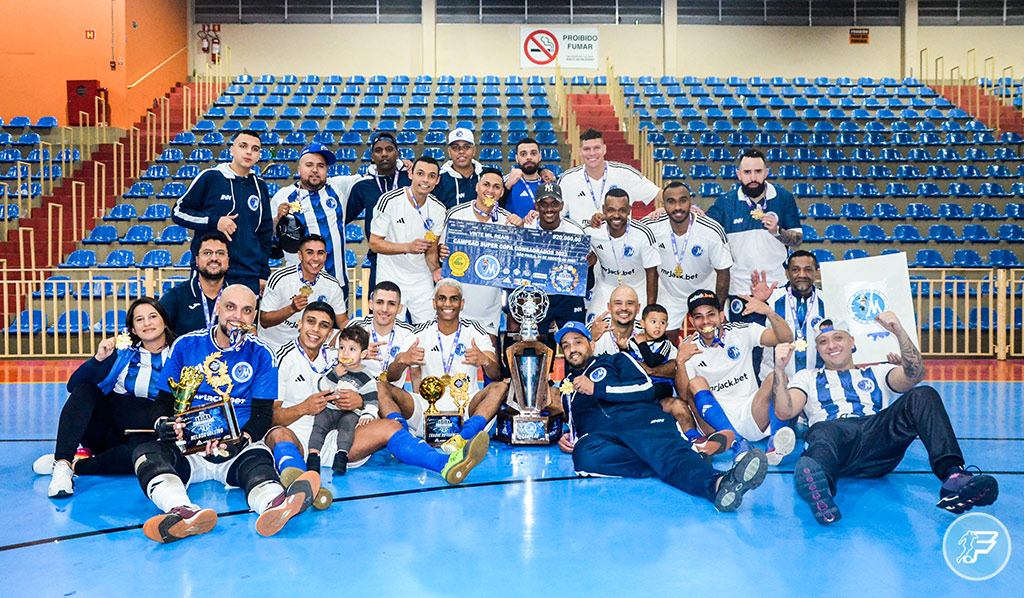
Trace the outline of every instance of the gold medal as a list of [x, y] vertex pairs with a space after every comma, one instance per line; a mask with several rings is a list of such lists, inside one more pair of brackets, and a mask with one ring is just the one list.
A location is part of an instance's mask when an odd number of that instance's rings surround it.
[[383, 383], [387, 383], [389, 382], [386, 369], [385, 370], [381, 372], [381, 373], [377, 378], [377, 380]]
[[427, 240], [431, 242], [434, 242], [438, 240], [438, 235], [433, 232], [428, 230], [423, 237]]
[[301, 212], [301, 204], [297, 200], [293, 202], [289, 202], [288, 207], [289, 205], [289, 213], [296, 213]]
[[247, 333], [252, 332], [256, 329], [255, 325], [251, 324], [243, 324], [239, 326], [239, 328], [243, 333]]
[[303, 295], [308, 297], [309, 296], [313, 293], [313, 287], [307, 284], [303, 286], [299, 289], [299, 293]]
[[621, 286], [623, 282], [623, 277], [621, 273], [621, 271], [618, 276], [618, 285]]
[[793, 347], [796, 351], [803, 352], [808, 349], [808, 342], [802, 338], [798, 338], [792, 343]]
[[449, 374], [444, 374], [441, 378], [442, 385], [445, 387], [449, 387], [449, 389], [452, 385], [452, 376]]
[[117, 351], [125, 350], [129, 349], [132, 344], [131, 338], [128, 332], [125, 331], [118, 334], [115, 340], [115, 347]]
[[750, 212], [751, 217], [756, 220], [761, 221], [765, 214], [765, 212], [758, 206]]
[[677, 264], [676, 268], [674, 270], [674, 275], [680, 278], [683, 274], [683, 270], [681, 264]]
[[559, 388], [560, 391], [563, 396], [571, 394], [574, 392], [574, 387], [572, 383], [568, 377], [563, 378]]

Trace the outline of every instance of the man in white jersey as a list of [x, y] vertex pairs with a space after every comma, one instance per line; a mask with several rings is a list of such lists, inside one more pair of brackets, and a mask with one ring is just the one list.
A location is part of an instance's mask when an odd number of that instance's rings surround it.
[[[370, 294], [371, 314], [350, 322], [349, 326], [358, 326], [366, 330], [370, 336], [370, 343], [367, 357], [364, 361], [364, 366], [368, 374], [384, 382], [388, 382], [387, 378], [382, 375], [397, 355], [401, 346], [413, 332], [414, 327], [406, 322], [397, 320], [397, 315], [402, 309], [402, 297], [400, 288], [394, 283], [389, 281], [383, 281], [376, 284]], [[401, 386], [405, 378], [396, 381]], [[411, 417], [411, 411], [406, 417]]]
[[565, 171], [558, 182], [561, 187], [565, 203], [562, 213], [586, 227], [594, 215], [602, 212], [603, 199], [609, 190], [617, 188], [626, 190], [631, 202], [639, 202], [653, 207], [661, 195], [661, 190], [635, 168], [619, 162], [605, 160], [607, 148], [601, 132], [594, 129], [587, 129], [580, 134], [581, 147], [580, 153], [583, 164]]
[[[363, 176], [358, 174], [341, 176], [327, 176], [328, 168], [336, 162], [336, 156], [324, 144], [314, 143], [303, 148], [300, 153], [297, 169], [299, 180], [293, 184], [281, 188], [271, 199], [275, 229], [279, 220], [297, 207], [296, 215], [306, 228], [306, 233], [322, 235], [326, 240], [327, 256], [324, 267], [326, 272], [343, 281], [347, 281], [344, 258], [345, 250], [344, 225], [346, 221], [346, 207], [351, 189]], [[296, 254], [284, 252], [284, 264], [297, 265], [300, 257]]]
[[276, 350], [297, 338], [300, 314], [309, 302], [324, 301], [331, 305], [337, 315], [337, 326], [343, 328], [348, 320], [344, 291], [339, 280], [323, 270], [327, 253], [325, 240], [321, 235], [307, 234], [302, 240], [299, 247], [300, 265], [281, 267], [271, 275], [260, 307], [259, 335]]
[[887, 310], [875, 318], [882, 330], [895, 336], [900, 346], [900, 365], [884, 364], [858, 368], [854, 362], [855, 341], [844, 322], [823, 319], [816, 328], [814, 337], [816, 348], [826, 364], [823, 368], [799, 370], [791, 379], [787, 373], [787, 364], [793, 353], [792, 344], [776, 346], [774, 377], [775, 409], [779, 417], [789, 419], [803, 412], [811, 425], [804, 437], [806, 448], [795, 466], [794, 479], [797, 492], [808, 503], [818, 523], [828, 525], [839, 520], [841, 515], [833, 499], [838, 479], [842, 477], [882, 477], [895, 469], [914, 440], [920, 438], [926, 450], [933, 473], [943, 482], [937, 506], [958, 514], [977, 506], [991, 505], [998, 497], [998, 484], [992, 476], [966, 471], [964, 459], [940, 395], [930, 386], [916, 386], [926, 377], [926, 368], [920, 352], [893, 312]]
[[658, 288], [657, 267], [660, 261], [653, 233], [639, 221], [631, 219], [628, 193], [624, 189], [616, 188], [608, 191], [603, 202], [603, 223], [595, 228], [595, 222], [591, 222], [591, 251], [595, 255], [594, 282], [588, 306], [588, 320], [603, 310], [613, 290], [618, 286], [627, 285], [636, 290], [641, 307], [657, 300]]
[[663, 188], [664, 215], [642, 220], [654, 235], [661, 260], [658, 269], [658, 287], [657, 302], [666, 308], [668, 315], [668, 338], [675, 342], [687, 312], [687, 299], [696, 289], [709, 287], [714, 277], [714, 289], [722, 305], [726, 303], [730, 282], [730, 269], [733, 263], [729, 245], [722, 227], [712, 219], [692, 212], [692, 197], [690, 189], [683, 182], [673, 181]]
[[[401, 346], [399, 353], [389, 365], [387, 372], [389, 381], [396, 381], [403, 377], [406, 369], [410, 370], [413, 394], [394, 386], [381, 385], [380, 400], [381, 414], [386, 415], [394, 411], [413, 414], [408, 419], [412, 431], [419, 436], [423, 435], [423, 413], [429, 405], [418, 393], [421, 380], [429, 376], [451, 379], [436, 407], [441, 411], [457, 411], [454, 395], [469, 399], [466, 411], [467, 418], [459, 435], [452, 438], [471, 438], [486, 427], [495, 416], [507, 393], [508, 385], [501, 380], [501, 369], [490, 338], [485, 329], [475, 322], [459, 318], [464, 305], [462, 284], [450, 278], [437, 282], [433, 300], [437, 318], [419, 325]], [[478, 377], [481, 369], [487, 377], [494, 381], [481, 389]], [[458, 448], [458, 439], [452, 445], [446, 444], [446, 448]]]
[[795, 439], [793, 430], [774, 418], [770, 408], [771, 380], [758, 385], [754, 373], [751, 353], [755, 347], [772, 347], [781, 342], [792, 342], [792, 333], [784, 319], [770, 310], [766, 304], [746, 295], [746, 310], [767, 316], [771, 329], [752, 322], [726, 322], [717, 295], [710, 290], [702, 289], [693, 293], [688, 300], [688, 311], [697, 332], [681, 342], [677, 355], [676, 387], [679, 394], [692, 393], [701, 417], [717, 430], [729, 429], [735, 431], [736, 439], [733, 449], [737, 457], [749, 449], [747, 441], [762, 440], [771, 433], [767, 452], [770, 464], [776, 465], [793, 450]]
[[[449, 222], [456, 220], [480, 223], [489, 223], [510, 226], [523, 226], [523, 219], [496, 205], [503, 193], [504, 189], [501, 172], [493, 168], [482, 168], [476, 186], [476, 198], [471, 202], [460, 203], [448, 211], [445, 217], [441, 241], [441, 259], [448, 257], [448, 248], [443, 245], [446, 241]], [[465, 307], [464, 315], [467, 319], [474, 320], [484, 328], [492, 338], [492, 342], [496, 341], [502, 308], [502, 289], [498, 287], [473, 284], [463, 284]]]
[[594, 355], [610, 354], [628, 350], [629, 341], [636, 335], [642, 334], [644, 330], [642, 321], [637, 318], [639, 311], [639, 301], [636, 291], [631, 287], [624, 285], [614, 289], [605, 305], [606, 311], [595, 318], [590, 327], [594, 346]]
[[405, 306], [399, 317], [404, 319], [407, 311], [413, 324], [418, 324], [427, 321], [433, 316], [432, 293], [434, 282], [440, 278], [439, 272], [438, 241], [442, 232], [445, 207], [431, 193], [438, 181], [439, 167], [436, 160], [428, 156], [422, 156], [413, 163], [410, 186], [391, 191], [381, 196], [374, 209], [370, 229], [369, 248], [379, 256], [377, 262], [376, 281], [393, 281], [401, 288]]

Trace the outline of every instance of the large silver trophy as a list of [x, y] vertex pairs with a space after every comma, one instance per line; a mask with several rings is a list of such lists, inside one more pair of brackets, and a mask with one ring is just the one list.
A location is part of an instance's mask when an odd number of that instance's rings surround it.
[[549, 305], [548, 297], [544, 292], [532, 286], [520, 286], [511, 292], [508, 299], [511, 316], [520, 324], [519, 340], [505, 350], [511, 376], [511, 386], [507, 402], [514, 412], [503, 416], [499, 414], [498, 435], [512, 444], [550, 444], [556, 441], [561, 429], [561, 406], [555, 406], [553, 412], [545, 407], [549, 386], [549, 378], [554, 351], [538, 340], [538, 323], [544, 319]]

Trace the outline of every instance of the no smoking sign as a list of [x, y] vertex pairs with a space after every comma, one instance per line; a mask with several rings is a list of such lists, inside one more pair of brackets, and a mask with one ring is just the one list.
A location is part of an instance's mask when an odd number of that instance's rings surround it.
[[557, 57], [559, 48], [557, 39], [554, 34], [546, 30], [535, 30], [528, 34], [524, 43], [524, 53], [527, 59], [532, 63], [539, 66], [547, 65], [553, 62]]
[[559, 28], [551, 27], [542, 29], [533, 27], [521, 27], [521, 39], [520, 68], [555, 68], [557, 64], [563, 68], [582, 69], [598, 69], [599, 35], [596, 28]]

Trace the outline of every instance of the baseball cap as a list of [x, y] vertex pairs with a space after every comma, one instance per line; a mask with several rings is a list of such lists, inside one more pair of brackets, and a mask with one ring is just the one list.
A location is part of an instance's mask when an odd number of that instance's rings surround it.
[[721, 305], [716, 295], [713, 291], [705, 289], [699, 289], [693, 292], [688, 298], [688, 313], [692, 313], [694, 309], [700, 306], [706, 305], [715, 307], [717, 309], [721, 309]]
[[389, 142], [397, 148], [398, 144], [395, 136], [388, 132], [382, 132], [378, 131], [373, 133], [370, 137], [369, 142], [371, 149], [380, 141], [385, 141]]
[[563, 202], [561, 188], [557, 183], [547, 182], [539, 185], [536, 192], [535, 201], [547, 198], [553, 198], [560, 202]]
[[328, 166], [333, 165], [336, 161], [336, 156], [326, 145], [318, 143], [311, 143], [303, 148], [300, 153], [300, 158], [305, 155], [311, 153], [319, 153], [323, 158]]
[[588, 340], [592, 340], [590, 332], [582, 322], [576, 321], [569, 321], [558, 330], [555, 334], [555, 342], [559, 343], [566, 333], [571, 332], [575, 332], [585, 336]]
[[463, 141], [475, 145], [474, 135], [468, 128], [459, 127], [451, 131], [448, 136], [448, 146], [459, 141]]
[[824, 319], [814, 327], [814, 338], [816, 339], [822, 334], [834, 331], [841, 331], [850, 334], [850, 329], [848, 324], [844, 321], [835, 322], [830, 319]]

